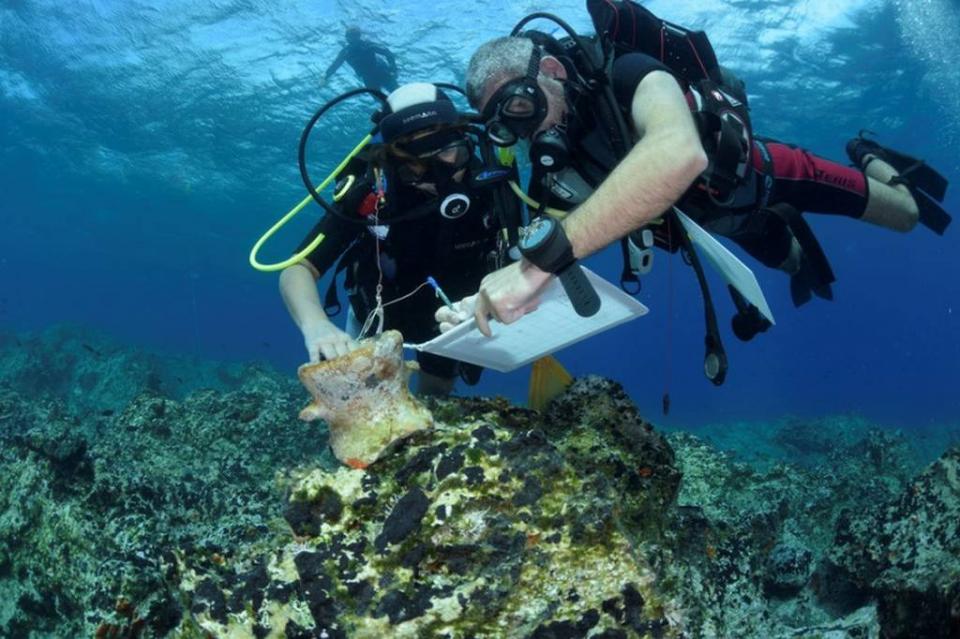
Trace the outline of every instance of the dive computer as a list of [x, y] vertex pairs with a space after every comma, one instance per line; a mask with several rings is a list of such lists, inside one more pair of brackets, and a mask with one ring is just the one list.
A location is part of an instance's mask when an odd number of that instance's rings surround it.
[[537, 219], [529, 225], [521, 229], [518, 246], [523, 256], [533, 264], [545, 272], [557, 275], [577, 314], [584, 317], [590, 317], [600, 309], [600, 299], [586, 275], [579, 265], [574, 255], [572, 246], [560, 223], [549, 217], [544, 216]]

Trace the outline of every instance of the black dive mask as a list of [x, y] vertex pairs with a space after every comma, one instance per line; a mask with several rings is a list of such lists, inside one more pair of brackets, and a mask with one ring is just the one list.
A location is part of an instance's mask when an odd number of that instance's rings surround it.
[[433, 184], [440, 202], [439, 207], [440, 213], [446, 218], [455, 219], [466, 213], [470, 205], [470, 199], [463, 191], [465, 186], [454, 179], [455, 175], [468, 165], [473, 154], [473, 143], [461, 130], [444, 131], [396, 145], [401, 160], [397, 170], [397, 177], [402, 181], [411, 185], [426, 184]]
[[548, 106], [547, 98], [537, 81], [541, 56], [541, 49], [534, 45], [526, 76], [507, 82], [496, 91], [486, 106], [482, 115], [486, 125], [487, 136], [494, 145], [502, 147], [513, 146], [519, 139], [530, 138], [546, 117]]

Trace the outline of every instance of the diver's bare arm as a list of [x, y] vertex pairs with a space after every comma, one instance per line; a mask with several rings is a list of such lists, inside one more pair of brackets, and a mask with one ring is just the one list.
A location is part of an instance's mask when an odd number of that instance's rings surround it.
[[564, 221], [564, 227], [578, 257], [585, 257], [658, 217], [677, 201], [706, 167], [707, 161], [696, 127], [680, 87], [672, 76], [662, 71], [654, 71], [647, 75], [639, 85], [633, 99], [631, 115], [640, 139], [627, 156], [602, 183], [594, 194]]
[[281, 272], [279, 285], [282, 298], [295, 324], [302, 330], [307, 326], [317, 326], [325, 324], [332, 324], [324, 312], [320, 300], [316, 282], [319, 276], [312, 264], [308, 262], [299, 262], [288, 267]]

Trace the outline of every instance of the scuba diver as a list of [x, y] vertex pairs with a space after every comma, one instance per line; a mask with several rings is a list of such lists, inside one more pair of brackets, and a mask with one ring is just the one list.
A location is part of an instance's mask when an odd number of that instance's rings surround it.
[[[441, 89], [430, 83], [410, 83], [388, 94], [384, 108], [374, 118], [380, 133], [341, 173], [335, 189], [333, 211], [324, 215], [298, 249], [298, 253], [322, 233], [323, 241], [300, 261], [285, 268], [280, 277], [280, 290], [289, 312], [302, 333], [311, 363], [347, 354], [357, 346], [356, 338], [367, 335], [379, 312], [380, 329], [399, 329], [407, 342], [425, 342], [439, 334], [432, 317], [444, 293], [459, 297], [475, 291], [484, 275], [502, 265], [506, 251], [500, 231], [505, 219], [491, 181], [483, 182], [492, 172], [475, 154], [477, 143], [468, 121]], [[446, 394], [452, 391], [458, 373], [470, 385], [479, 379], [480, 368], [419, 351], [418, 394]], [[349, 307], [345, 331], [332, 324], [328, 316], [339, 312], [335, 275], [345, 270]], [[335, 274], [322, 305], [315, 282], [333, 267]], [[493, 149], [483, 142], [480, 151]]]
[[361, 30], [356, 26], [347, 28], [345, 33], [346, 43], [324, 74], [321, 84], [323, 86], [345, 61], [355, 71], [365, 86], [390, 92], [397, 88], [397, 68], [394, 54], [384, 45], [375, 43], [365, 39]]
[[[790, 274], [794, 302], [798, 307], [816, 295], [830, 300], [833, 273], [800, 212], [813, 212], [845, 216], [906, 233], [919, 221], [941, 235], [951, 219], [940, 206], [947, 182], [929, 166], [877, 143], [862, 132], [847, 145], [853, 168], [829, 161], [802, 148], [753, 135], [743, 85], [718, 63], [707, 36], [664, 21], [630, 1], [587, 0], [598, 37], [583, 38], [554, 16], [538, 13], [522, 20], [510, 35], [483, 44], [473, 55], [467, 71], [467, 91], [494, 144], [505, 146], [527, 141], [531, 165], [530, 196], [541, 205], [572, 211], [551, 233], [540, 233], [547, 245], [485, 278], [476, 297], [465, 299], [456, 309], [439, 309], [436, 319], [447, 329], [473, 312], [483, 333], [489, 334], [488, 317], [509, 324], [537, 307], [538, 297], [556, 272], [620, 239], [626, 263], [633, 248], [651, 247], [651, 241], [637, 239], [642, 232], [657, 246], [696, 259], [674, 207], [710, 231], [729, 237], [762, 262]], [[731, 286], [738, 312], [733, 331], [745, 341], [771, 324]], [[536, 17], [552, 19], [570, 35], [561, 40], [522, 27]], [[708, 313], [708, 352], [718, 337], [702, 273], [698, 271]], [[707, 376], [718, 385], [723, 379], [725, 360], [712, 371], [707, 360]], [[549, 260], [530, 256], [567, 253], [568, 260]]]

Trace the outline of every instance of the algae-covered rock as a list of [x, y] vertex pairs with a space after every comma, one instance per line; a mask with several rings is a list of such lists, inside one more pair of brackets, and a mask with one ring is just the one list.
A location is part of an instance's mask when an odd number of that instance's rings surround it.
[[[262, 589], [287, 593], [287, 600], [237, 598], [234, 574], [228, 578], [187, 568], [181, 586], [194, 603], [190, 622], [217, 636], [256, 632], [256, 626], [335, 637], [475, 637], [681, 636], [683, 625], [677, 602], [659, 588], [651, 562], [679, 480], [667, 442], [641, 419], [620, 388], [600, 379], [579, 380], [545, 417], [495, 400], [437, 400], [432, 409], [438, 420], [433, 431], [413, 435], [405, 445], [365, 470], [311, 471], [291, 479], [288, 516], [298, 536], [271, 556], [270, 582]], [[222, 615], [219, 601], [228, 602]]]
[[[133, 354], [85, 348], [66, 339], [60, 344], [67, 357], [46, 360], [69, 366], [69, 374], [43, 380], [32, 367], [0, 393], [0, 636], [186, 637], [724, 637], [778, 639], [861, 639], [956, 635], [956, 450], [917, 477], [914, 433], [889, 430], [853, 416], [712, 428], [711, 443], [686, 433], [663, 436], [644, 420], [617, 384], [595, 378], [579, 379], [541, 414], [499, 399], [453, 398], [429, 403], [438, 427], [412, 434], [364, 471], [342, 468], [326, 449], [327, 425], [296, 420], [302, 392], [293, 379], [248, 366], [231, 393], [206, 390], [175, 398], [148, 379], [117, 408], [87, 409], [119, 401], [93, 391], [87, 403], [54, 395], [81, 370], [110, 376], [115, 364]], [[7, 365], [33, 346], [7, 340], [0, 357]], [[123, 394], [138, 385], [127, 379]]]
[[950, 450], [915, 479], [898, 498], [882, 504], [864, 504], [864, 508], [845, 512], [836, 529], [836, 543], [830, 554], [833, 562], [842, 567], [861, 587], [879, 598], [881, 619], [888, 637], [943, 636], [960, 636], [960, 446]]
[[255, 377], [236, 393], [200, 392], [180, 403], [150, 392], [141, 393], [122, 412], [77, 416], [60, 402], [31, 400], [11, 390], [0, 388], [0, 434], [4, 445], [0, 463], [0, 637], [165, 637], [182, 622], [183, 612], [169, 585], [176, 571], [177, 556], [212, 566], [222, 565], [238, 549], [248, 545], [267, 545], [280, 526], [282, 509], [273, 482], [277, 468], [317, 458], [323, 451], [323, 431], [297, 421], [295, 407], [299, 394], [296, 385]]

